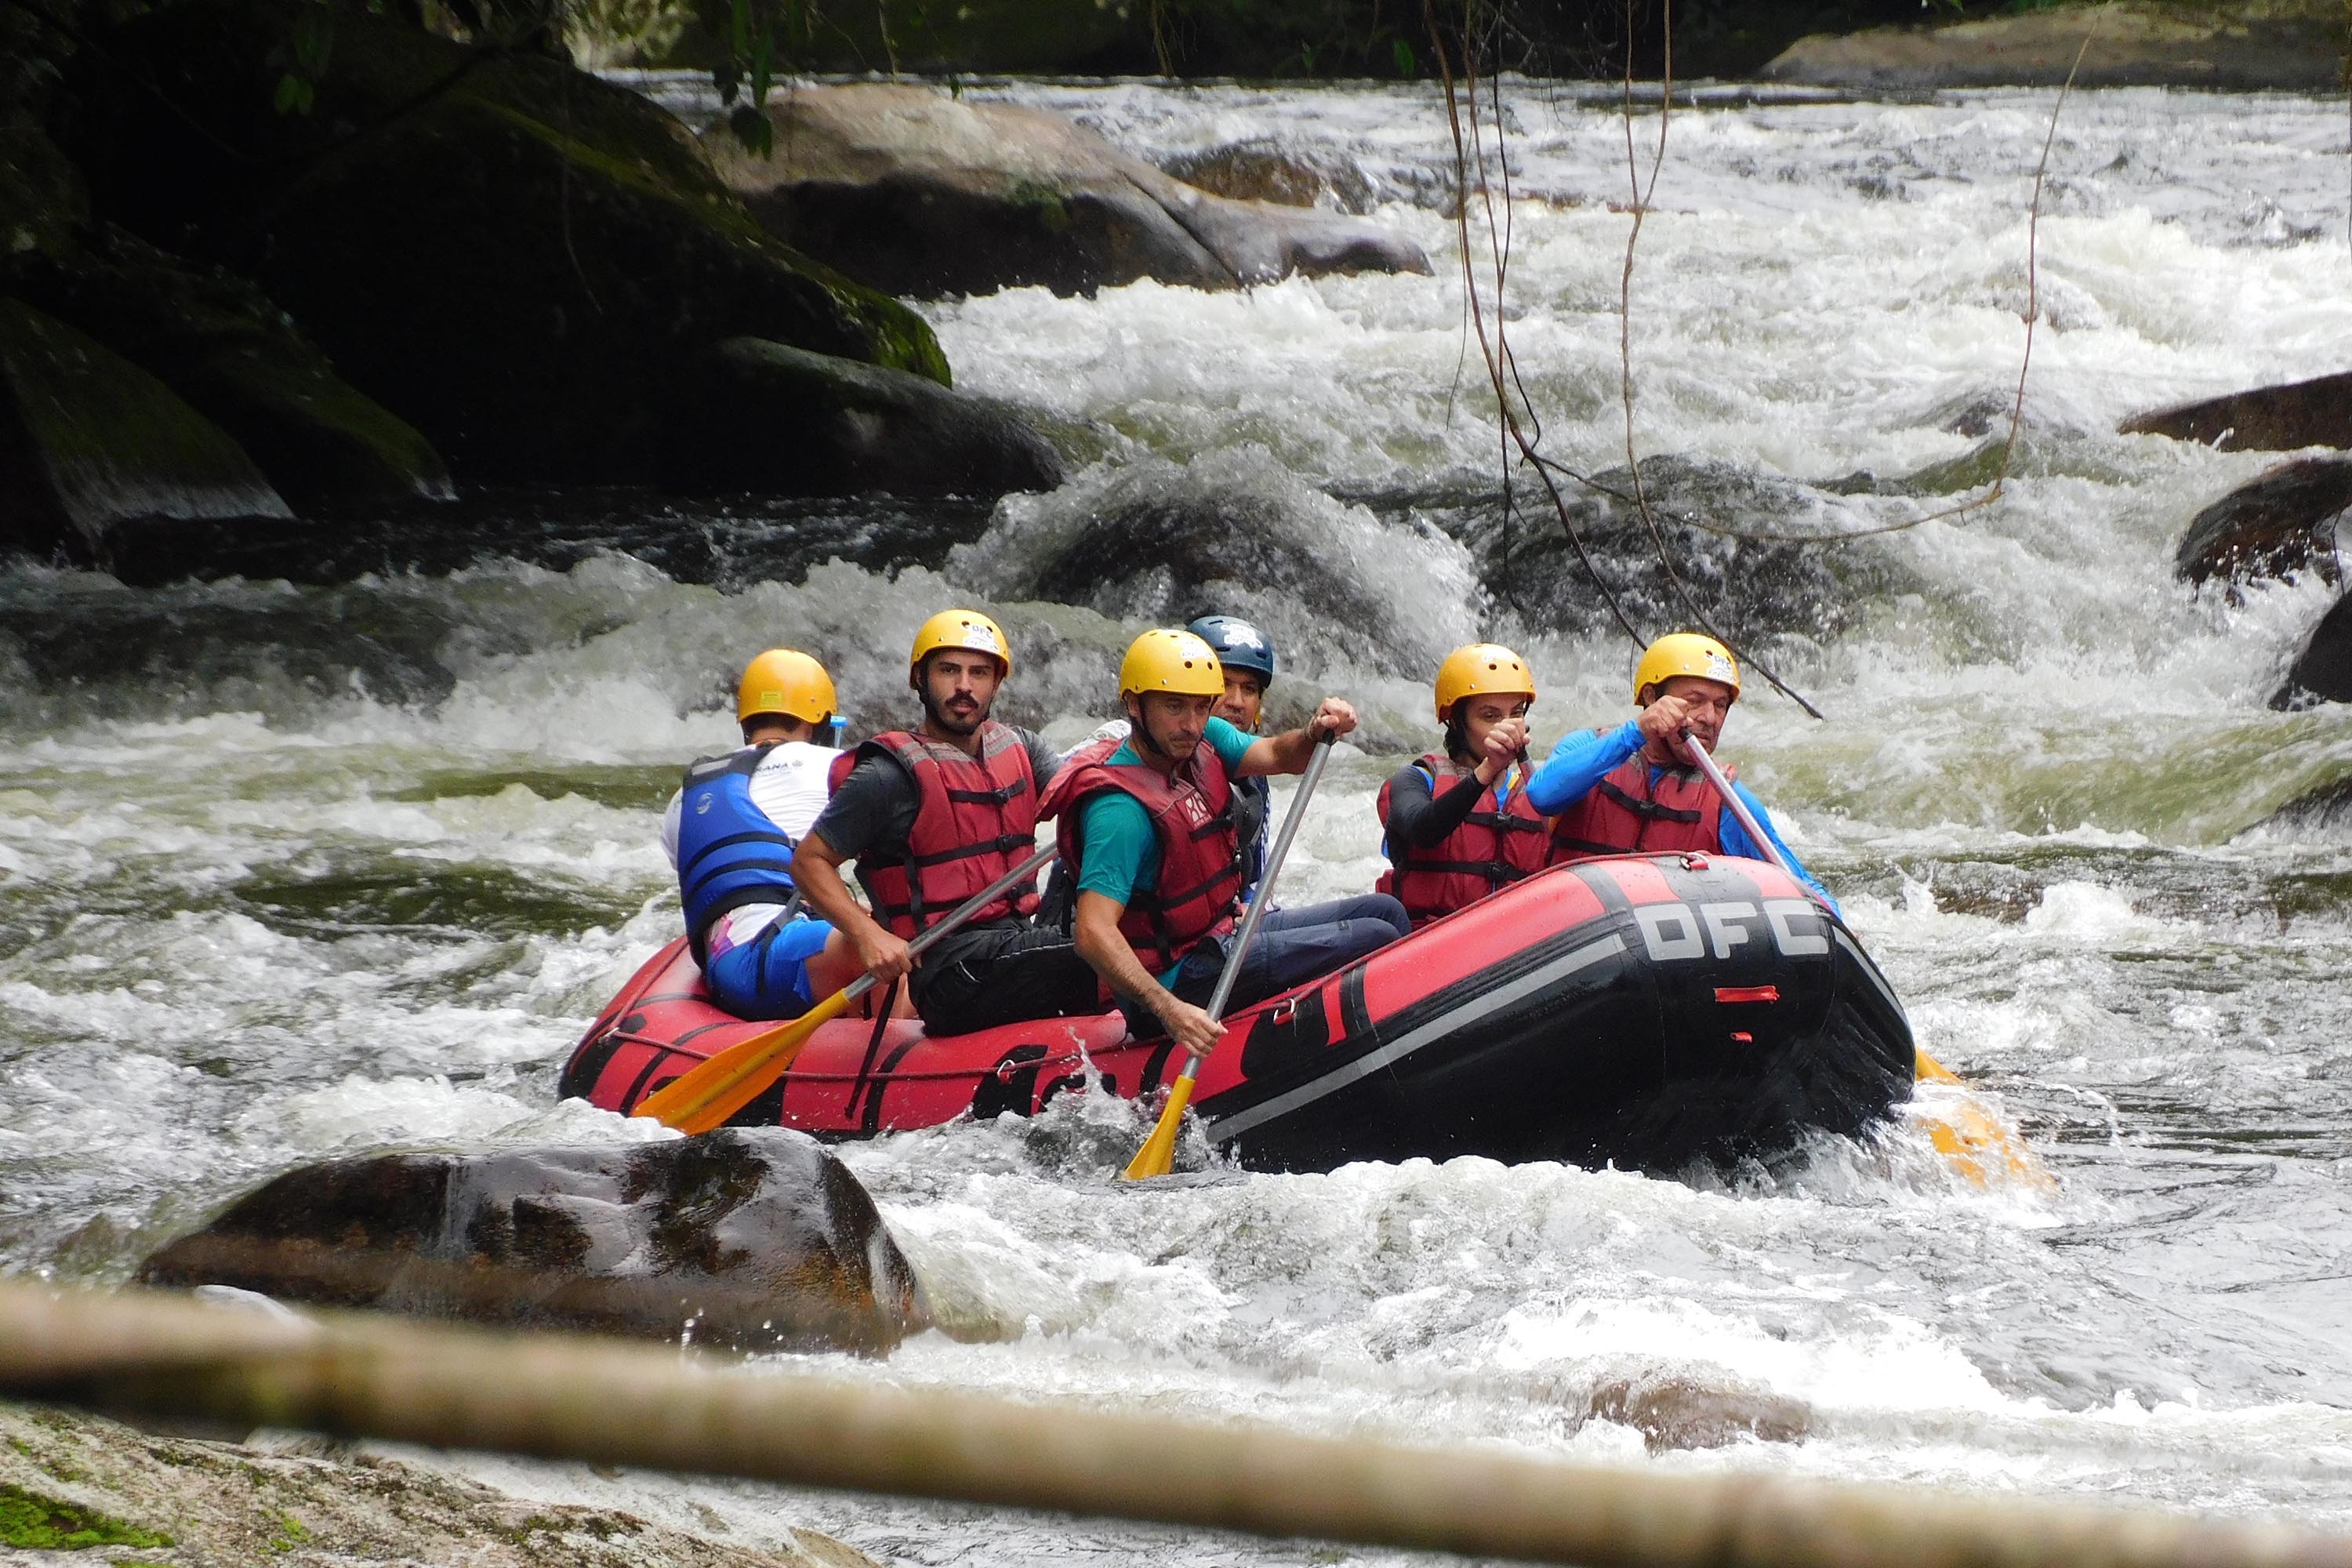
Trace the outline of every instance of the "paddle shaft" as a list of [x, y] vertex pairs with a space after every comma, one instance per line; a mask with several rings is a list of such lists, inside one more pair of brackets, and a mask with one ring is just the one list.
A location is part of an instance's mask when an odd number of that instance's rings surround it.
[[[868, 973], [795, 1018], [751, 1037], [698, 1065], [640, 1101], [632, 1112], [692, 1133], [718, 1126], [769, 1087], [790, 1066], [814, 1029], [874, 988], [876, 979]], [[919, 953], [961, 925], [1036, 870], [1057, 851], [1048, 845], [959, 906], [908, 942], [909, 953]]]
[[[1784, 856], [1746, 805], [1706, 750], [1685, 731], [1681, 734], [1685, 747], [1754, 843], [1773, 866], [1787, 875], [1794, 875]], [[1961, 1081], [1927, 1051], [1915, 1044], [1915, 1076], [1956, 1083]]]
[[[1328, 731], [1319, 736], [1291, 806], [1270, 849], [1261, 879], [1239, 926], [1206, 1010], [1212, 1019], [1221, 1019], [1241, 970], [1243, 962], [1268, 906], [1276, 877], [1304, 817], [1306, 806], [1331, 754], [1332, 735]], [[1195, 1076], [1201, 1057], [1190, 1055], [1180, 1077], [1189, 1079]]]
[[[918, 954], [970, 921], [972, 916], [1027, 878], [1033, 878], [1037, 870], [1058, 851], [1055, 845], [1048, 845], [1039, 849], [1009, 872], [955, 908], [937, 923], [926, 929], [908, 942], [909, 954]], [[861, 975], [844, 990], [847, 998], [854, 1001], [872, 989], [877, 983], [871, 973]]]
[[1783, 874], [1795, 875], [1773, 839], [1769, 836], [1706, 750], [1685, 729], [1680, 737], [1688, 754], [1694, 759], [1763, 857]]

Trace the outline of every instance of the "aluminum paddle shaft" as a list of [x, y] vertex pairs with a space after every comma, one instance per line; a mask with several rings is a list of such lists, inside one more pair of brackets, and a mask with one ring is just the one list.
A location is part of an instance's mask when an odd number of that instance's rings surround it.
[[1680, 735], [1685, 750], [1717, 790], [1726, 807], [1731, 812], [1765, 858], [1784, 874], [1795, 875], [1774, 840], [1767, 834], [1706, 749], [1685, 730]]
[[[1212, 1019], [1221, 1020], [1248, 950], [1269, 903], [1276, 880], [1305, 815], [1306, 808], [1330, 756], [1333, 735], [1327, 731], [1318, 737], [1291, 806], [1270, 849], [1262, 877], [1226, 955], [1225, 963], [1206, 1009]], [[1190, 1054], [1170, 1094], [1154, 1131], [1122, 1174], [1130, 1180], [1165, 1174], [1171, 1170], [1176, 1133], [1191, 1097], [1202, 1057]]]

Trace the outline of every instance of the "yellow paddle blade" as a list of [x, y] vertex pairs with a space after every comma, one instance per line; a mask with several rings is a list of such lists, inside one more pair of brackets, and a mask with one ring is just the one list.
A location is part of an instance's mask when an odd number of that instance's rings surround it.
[[845, 989], [824, 999], [802, 1016], [751, 1037], [694, 1068], [640, 1101], [632, 1114], [654, 1119], [690, 1135], [716, 1129], [770, 1087], [791, 1065], [814, 1030], [841, 1013], [851, 998]]
[[1123, 1173], [1123, 1179], [1137, 1180], [1168, 1174], [1172, 1167], [1172, 1156], [1182, 1117], [1192, 1096], [1194, 1079], [1189, 1075], [1180, 1076], [1171, 1089], [1157, 1125]]
[[1962, 1080], [1923, 1050], [1916, 1053], [1916, 1079], [1949, 1090], [1923, 1104], [1915, 1099], [1910, 1115], [1927, 1133], [1932, 1144], [1961, 1175], [1978, 1187], [2024, 1185], [2050, 1194], [2057, 1192], [2057, 1182], [2016, 1131], [2005, 1123], [1986, 1102], [1966, 1088]]

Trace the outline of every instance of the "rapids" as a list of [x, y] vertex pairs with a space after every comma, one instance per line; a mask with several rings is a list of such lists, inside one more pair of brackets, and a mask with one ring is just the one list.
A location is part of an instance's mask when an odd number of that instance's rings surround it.
[[[1123, 1108], [1066, 1102], [1036, 1124], [962, 1125], [846, 1148], [950, 1325], [879, 1364], [811, 1357], [839, 1376], [1579, 1456], [2134, 1499], [2352, 1525], [2352, 851], [2343, 837], [2253, 826], [2284, 802], [2352, 768], [2352, 717], [2263, 706], [2326, 597], [2315, 583], [2194, 601], [2169, 574], [2186, 519], [2275, 459], [2111, 433], [2122, 416], [2179, 399], [2339, 370], [2352, 330], [2341, 105], [2296, 97], [2077, 92], [2059, 122], [2038, 238], [2041, 306], [2018, 468], [1999, 507], [1863, 541], [1760, 552], [1696, 546], [1702, 593], [1732, 570], [1777, 585], [1738, 614], [1824, 722], [1753, 686], [1726, 743], [1909, 1002], [1923, 1047], [2000, 1096], [2063, 1184], [2056, 1198], [1970, 1189], [1905, 1124], [1763, 1168], [1668, 1179], [1465, 1161], [1128, 1190], [1108, 1181], [1140, 1131]], [[751, 650], [786, 641], [824, 655], [860, 729], [897, 719], [907, 637], [943, 603], [987, 604], [1017, 642], [1004, 716], [1084, 733], [1131, 627], [1211, 606], [1261, 617], [1283, 642], [1277, 718], [1327, 689], [1358, 700], [1375, 754], [1343, 752], [1285, 882], [1287, 902], [1364, 888], [1380, 865], [1370, 797], [1394, 754], [1428, 735], [1426, 673], [1445, 648], [1484, 634], [1520, 647], [1543, 679], [1539, 738], [1625, 713], [1631, 652], [1565, 567], [1496, 572], [1496, 435], [1464, 325], [1442, 111], [1429, 89], [997, 83], [973, 89], [1070, 111], [1158, 162], [1277, 147], [1429, 248], [1440, 276], [1337, 279], [1212, 297], [1144, 283], [1079, 300], [1031, 289], [927, 307], [963, 384], [1016, 404], [1073, 458], [1066, 489], [942, 523], [834, 507], [814, 564], [779, 515], [621, 498], [568, 533], [517, 512], [457, 557], [317, 587], [244, 576], [149, 584], [19, 563], [0, 584], [0, 1268], [104, 1281], [262, 1177], [321, 1154], [388, 1146], [642, 1139], [658, 1131], [552, 1098], [556, 1067], [594, 1009], [677, 923], [656, 816], [684, 759], [729, 744], [728, 682]], [[1715, 89], [1679, 101], [1632, 288], [1637, 447], [1720, 516], [1829, 537], [1948, 500], [1807, 481], [1963, 469], [2018, 379], [2029, 193], [2051, 95], [1984, 91], [1890, 102]], [[1616, 296], [1626, 229], [1625, 131], [1602, 91], [1518, 82], [1506, 90], [1514, 186], [1508, 325], [1553, 455], [1588, 471], [1621, 465]], [[1175, 1531], [471, 1457], [441, 1458], [503, 1486], [764, 1540], [798, 1521], [919, 1562], [1200, 1561]], [[1307, 1545], [1228, 1541], [1218, 1562], [1335, 1561]], [[964, 541], [922, 567], [887, 541], [920, 523]]]

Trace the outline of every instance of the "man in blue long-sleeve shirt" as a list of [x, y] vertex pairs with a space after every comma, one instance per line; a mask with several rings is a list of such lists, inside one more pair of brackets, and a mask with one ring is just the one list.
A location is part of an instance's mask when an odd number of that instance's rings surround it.
[[[1634, 699], [1642, 712], [1613, 730], [1579, 731], [1565, 738], [1525, 786], [1528, 801], [1539, 812], [1557, 818], [1553, 833], [1556, 858], [1569, 859], [1595, 855], [1693, 849], [1769, 861], [1771, 855], [1754, 843], [1735, 814], [1726, 810], [1712, 784], [1680, 752], [1684, 731], [1712, 754], [1740, 685], [1738, 664], [1728, 649], [1712, 638], [1677, 632], [1651, 644], [1636, 669]], [[1836, 903], [1780, 838], [1764, 806], [1745, 785], [1733, 786], [1791, 872], [1834, 910]]]

